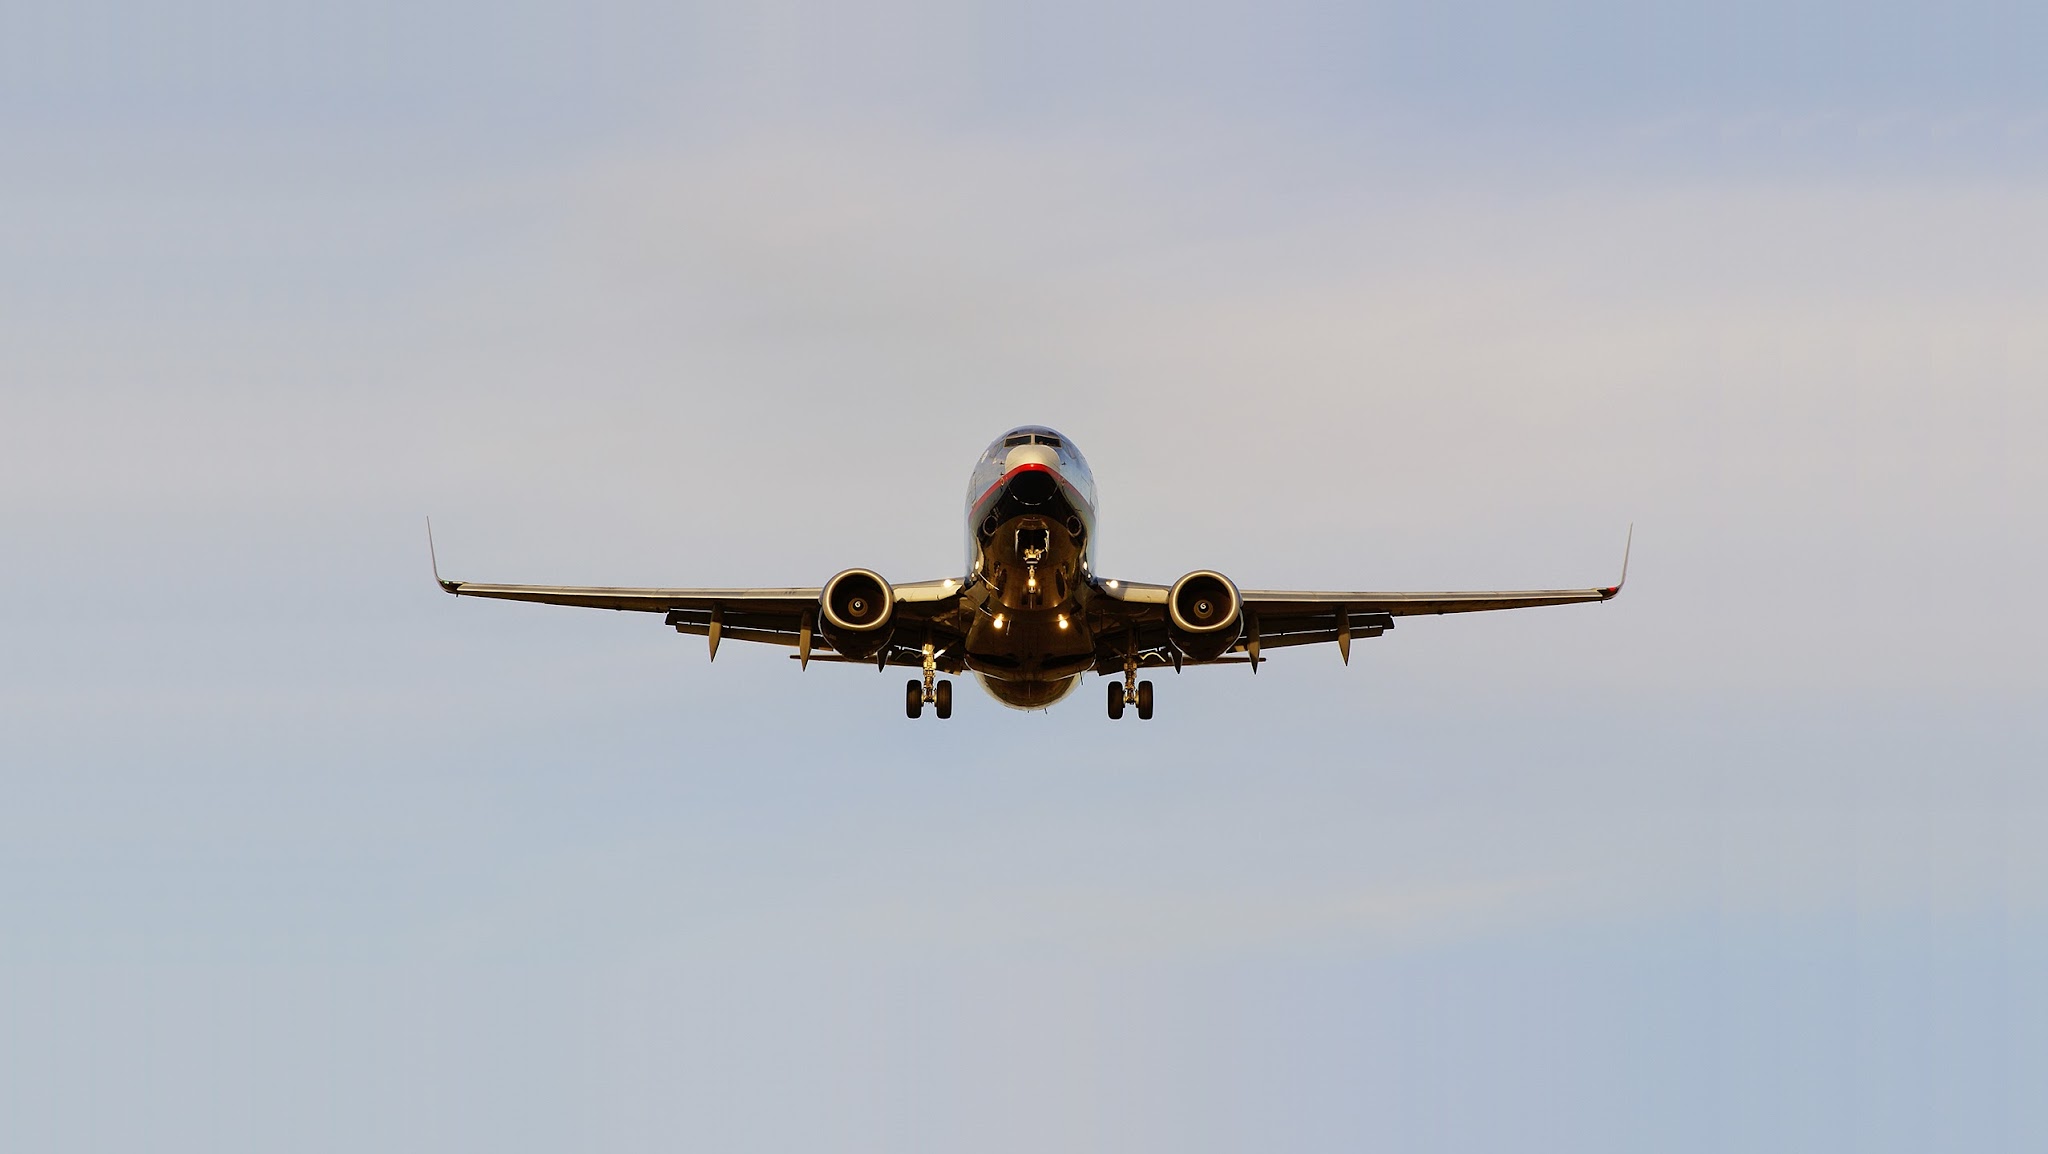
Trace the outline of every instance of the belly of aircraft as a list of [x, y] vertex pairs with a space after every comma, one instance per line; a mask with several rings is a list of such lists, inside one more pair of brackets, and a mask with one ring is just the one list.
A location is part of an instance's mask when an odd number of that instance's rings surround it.
[[1006, 707], [1021, 710], [1039, 710], [1047, 708], [1067, 696], [1079, 686], [1080, 676], [1018, 680], [1001, 678], [977, 671], [976, 676], [985, 691], [994, 699]]
[[[1071, 677], [1085, 671], [1093, 665], [1093, 643], [1077, 613], [1049, 610], [1003, 614], [1000, 627], [994, 618], [980, 617], [969, 630], [963, 662], [972, 670], [1003, 680], [1029, 680]], [[1065, 615], [1069, 625], [1061, 629], [1059, 619]]]

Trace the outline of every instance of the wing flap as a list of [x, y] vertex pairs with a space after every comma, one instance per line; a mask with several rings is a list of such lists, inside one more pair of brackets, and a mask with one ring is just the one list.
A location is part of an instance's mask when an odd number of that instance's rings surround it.
[[[1271, 613], [1264, 610], [1255, 610], [1261, 649], [1269, 649], [1340, 641], [1344, 638], [1370, 638], [1379, 636], [1395, 625], [1391, 615], [1380, 611], [1359, 612], [1346, 607], [1332, 606], [1320, 613], [1285, 612]], [[1246, 644], [1242, 640], [1232, 651], [1246, 652]], [[1247, 620], [1246, 638], [1250, 636], [1250, 624]]]

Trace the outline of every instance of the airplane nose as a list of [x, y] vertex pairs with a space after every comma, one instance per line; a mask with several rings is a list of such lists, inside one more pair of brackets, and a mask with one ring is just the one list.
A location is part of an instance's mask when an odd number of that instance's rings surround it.
[[1012, 447], [1005, 457], [1005, 470], [1012, 474], [1006, 490], [1009, 496], [1021, 504], [1034, 507], [1049, 500], [1058, 492], [1058, 485], [1053, 472], [1047, 470], [1057, 470], [1058, 460], [1057, 454], [1051, 447], [1035, 444]]
[[1028, 444], [1012, 447], [1006, 455], [1004, 466], [1005, 473], [1010, 472], [1026, 464], [1033, 464], [1055, 469], [1059, 466], [1057, 453], [1050, 447], [1036, 444]]

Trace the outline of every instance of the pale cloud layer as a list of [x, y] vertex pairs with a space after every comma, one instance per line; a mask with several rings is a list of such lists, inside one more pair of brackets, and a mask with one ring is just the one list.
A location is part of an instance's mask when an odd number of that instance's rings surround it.
[[[338, 1146], [1105, 1149], [2032, 1149], [2047, 1130], [2048, 1003], [2027, 977], [2048, 963], [2041, 623], [2026, 608], [2045, 558], [2048, 213], [2038, 170], [2044, 96], [2020, 11], [1728, 7], [1656, 17], [1619, 7], [1223, 10], [764, 5], [578, 15], [532, 9], [8, 11], [0, 31], [0, 349], [0, 782], [0, 1113], [40, 1148], [276, 1149], [317, 1133]], [[718, 658], [633, 616], [454, 602], [428, 584], [422, 516], [432, 512], [450, 575], [546, 581], [809, 584], [850, 563], [909, 579], [955, 571], [966, 467], [989, 435], [1024, 420], [1058, 424], [1089, 453], [1103, 488], [1108, 566], [1146, 580], [1212, 564], [1256, 586], [1427, 587], [1606, 583], [1637, 525], [1629, 591], [1605, 607], [1406, 622], [1341, 665], [1318, 651], [1167, 680], [1157, 722], [1109, 726], [1091, 692], [1044, 716], [971, 699], [946, 727], [892, 716], [897, 679], [728, 645]]]

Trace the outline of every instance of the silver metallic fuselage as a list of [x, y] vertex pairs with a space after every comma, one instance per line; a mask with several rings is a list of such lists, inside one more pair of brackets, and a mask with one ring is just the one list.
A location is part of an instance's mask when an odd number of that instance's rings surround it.
[[1093, 478], [1083, 457], [1064, 436], [1051, 429], [1029, 425], [1006, 433], [985, 451], [971, 478], [967, 504], [968, 576], [963, 605], [972, 610], [963, 659], [993, 697], [1015, 708], [1040, 709], [1067, 695], [1095, 662], [1096, 640], [1088, 611], [1093, 595], [1096, 494]]

